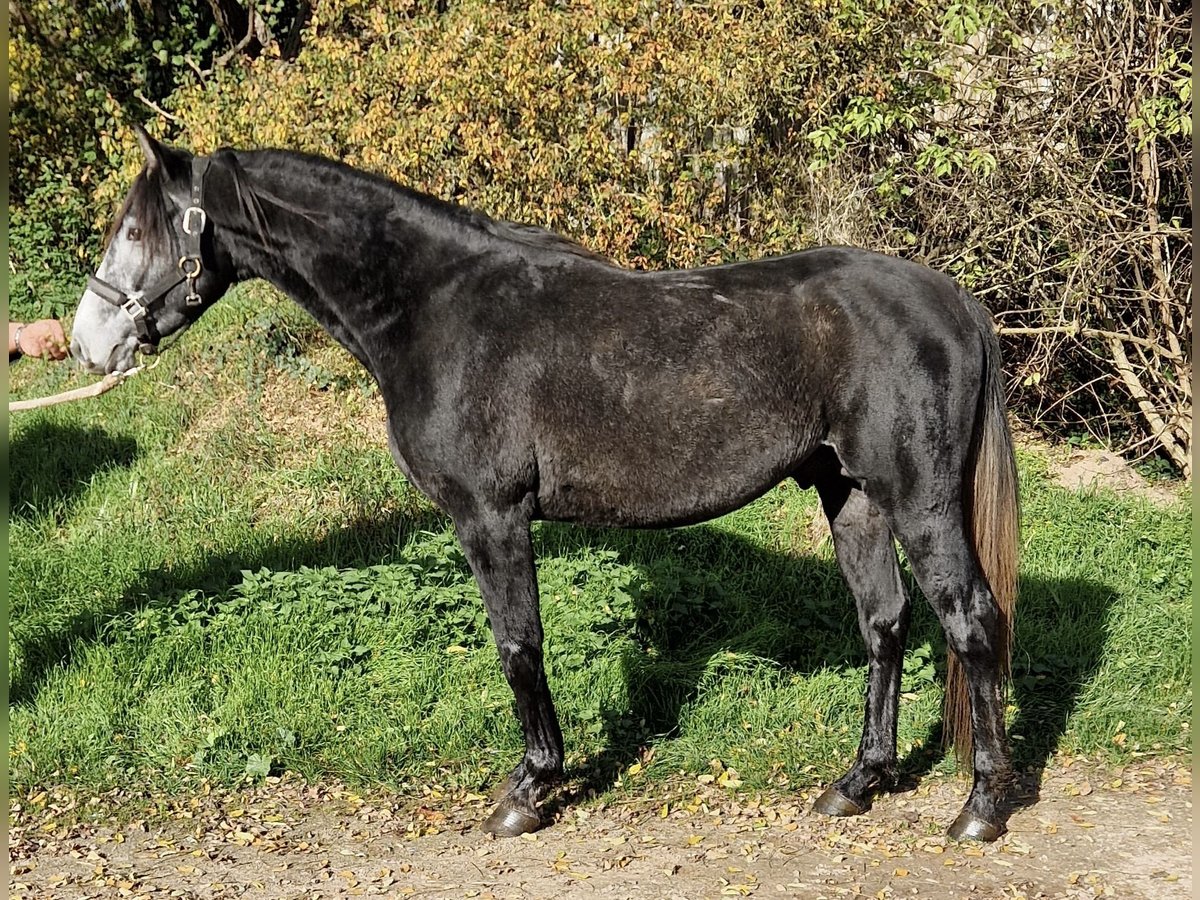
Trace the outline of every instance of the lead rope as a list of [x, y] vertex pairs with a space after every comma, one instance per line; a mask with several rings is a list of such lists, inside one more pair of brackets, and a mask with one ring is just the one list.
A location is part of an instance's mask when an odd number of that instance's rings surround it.
[[9, 412], [28, 410], [99, 396], [107, 392], [131, 377], [143, 371], [155, 368], [162, 361], [160, 356], [152, 364], [139, 366], [120, 372], [109, 373], [99, 382], [53, 395], [39, 398], [9, 402], [8, 407]]

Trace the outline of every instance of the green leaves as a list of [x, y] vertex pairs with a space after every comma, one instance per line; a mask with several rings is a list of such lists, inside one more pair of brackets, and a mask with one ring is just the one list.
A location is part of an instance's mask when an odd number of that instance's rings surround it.
[[273, 761], [273, 757], [255, 753], [248, 756], [245, 768], [245, 774], [251, 778], [261, 779], [270, 775]]
[[962, 43], [974, 35], [983, 27], [986, 5], [972, 2], [956, 2], [948, 4], [942, 18], [942, 30], [948, 39], [957, 43]]
[[903, 665], [901, 689], [902, 693], [914, 693], [928, 687], [937, 686], [937, 669], [933, 657], [933, 651], [930, 643], [927, 641], [905, 653]]
[[356, 677], [361, 675], [369, 658], [370, 648], [363, 644], [352, 644], [348, 638], [344, 638], [335, 647], [321, 652], [317, 657], [319, 663], [332, 673], [343, 673], [347, 675]]
[[217, 726], [206, 732], [202, 744], [192, 755], [192, 763], [197, 766], [202, 765], [217, 746], [218, 742], [228, 734], [228, 729], [221, 726]]

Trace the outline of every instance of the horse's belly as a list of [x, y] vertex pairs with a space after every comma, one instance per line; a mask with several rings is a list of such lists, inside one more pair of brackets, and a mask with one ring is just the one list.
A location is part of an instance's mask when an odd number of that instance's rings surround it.
[[767, 491], [788, 474], [821, 437], [821, 395], [805, 372], [781, 329], [758, 322], [745, 330], [754, 339], [711, 324], [699, 325], [657, 349], [650, 336], [616, 332], [575, 355], [576, 365], [548, 367], [529, 393], [537, 465], [539, 509], [546, 518], [599, 524], [650, 527], [692, 523], [729, 512]]
[[726, 514], [762, 495], [793, 471], [803, 453], [793, 446], [738, 447], [736, 452], [706, 454], [680, 451], [653, 457], [633, 442], [616, 453], [591, 453], [573, 459], [555, 458], [539, 461], [538, 509], [544, 519], [597, 525], [633, 527], [664, 527], [691, 524]]

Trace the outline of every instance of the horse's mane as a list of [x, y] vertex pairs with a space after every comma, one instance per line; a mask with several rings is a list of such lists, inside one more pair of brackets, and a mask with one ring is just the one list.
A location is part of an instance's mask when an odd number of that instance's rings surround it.
[[[420, 214], [429, 216], [440, 224], [461, 232], [464, 237], [485, 236], [532, 249], [568, 254], [612, 266], [610, 260], [574, 241], [543, 227], [497, 219], [453, 202], [407, 187], [379, 174], [357, 168], [317, 155], [285, 150], [263, 150], [255, 153], [282, 162], [298, 162], [341, 175], [385, 191], [406, 201]], [[241, 179], [237, 179], [238, 196], [245, 212], [253, 195], [260, 195], [263, 200], [311, 220], [322, 215], [321, 210], [304, 210], [289, 201], [266, 192], [256, 185], [252, 188], [242, 183], [246, 176], [243, 171]], [[261, 209], [255, 218], [261, 220]]]
[[474, 213], [481, 227], [490, 234], [520, 244], [536, 248], [571, 254], [609, 265], [614, 265], [612, 261], [574, 241], [548, 229], [538, 226], [494, 219], [479, 213]]
[[[264, 150], [253, 153], [284, 164], [299, 163], [337, 174], [387, 192], [411, 205], [414, 212], [458, 233], [466, 240], [497, 239], [520, 248], [570, 255], [613, 267], [611, 260], [558, 233], [539, 226], [502, 220], [399, 184], [383, 176], [351, 167], [324, 157], [292, 151]], [[162, 190], [153, 173], [144, 168], [138, 175], [106, 234], [105, 247], [111, 241], [127, 215], [136, 218], [152, 252], [164, 251], [174, 232], [169, 223], [170, 217]], [[241, 153], [224, 147], [213, 154], [213, 159], [229, 171], [233, 179], [235, 195], [242, 212], [264, 245], [271, 244], [271, 236], [262, 207], [263, 202], [318, 223], [325, 216], [322, 210], [305, 208], [290, 199], [277, 196], [252, 179], [238, 158]]]

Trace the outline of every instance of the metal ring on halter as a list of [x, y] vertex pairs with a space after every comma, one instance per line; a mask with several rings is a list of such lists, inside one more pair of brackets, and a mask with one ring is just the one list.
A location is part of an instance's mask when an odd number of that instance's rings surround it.
[[[195, 306], [202, 303], [202, 298], [197, 292], [195, 287], [196, 281], [202, 270], [202, 262], [198, 256], [186, 256], [179, 259], [179, 267], [187, 281], [188, 292], [184, 300], [188, 306]], [[195, 266], [189, 271], [189, 264]]]

